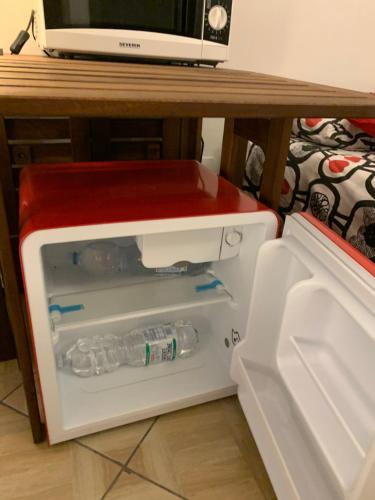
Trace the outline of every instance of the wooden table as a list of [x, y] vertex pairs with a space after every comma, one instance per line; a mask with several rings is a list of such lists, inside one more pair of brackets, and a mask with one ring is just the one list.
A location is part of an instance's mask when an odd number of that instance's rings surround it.
[[[201, 117], [225, 117], [225, 126], [221, 164], [221, 174], [237, 185], [241, 185], [248, 139], [263, 147], [266, 158], [261, 189], [261, 199], [274, 209], [278, 206], [293, 117], [375, 117], [375, 97], [366, 94], [272, 76], [242, 71], [117, 63], [87, 62], [39, 57], [3, 56], [0, 60], [0, 180], [2, 187], [0, 195], [0, 260], [8, 313], [15, 339], [27, 400], [34, 440], [43, 440], [43, 430], [38, 409], [31, 358], [14, 255], [10, 235], [17, 231], [16, 199], [12, 166], [15, 157], [27, 162], [32, 159], [30, 140], [27, 148], [9, 140], [9, 129], [20, 129], [13, 117], [28, 117], [29, 131], [42, 130], [47, 138], [56, 128], [50, 118], [69, 117], [69, 141], [73, 160], [101, 159], [108, 155], [111, 132], [110, 120], [116, 119], [160, 120], [162, 146], [158, 153], [161, 158], [200, 158]], [[45, 117], [44, 125], [33, 128], [33, 117]], [[103, 147], [103, 135], [108, 142]]]

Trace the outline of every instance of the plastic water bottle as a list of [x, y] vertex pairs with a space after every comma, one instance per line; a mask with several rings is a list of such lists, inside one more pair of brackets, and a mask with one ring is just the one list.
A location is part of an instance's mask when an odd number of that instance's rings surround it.
[[88, 377], [114, 371], [122, 364], [123, 358], [121, 358], [121, 343], [119, 338], [114, 335], [107, 335], [103, 336], [95, 336], [91, 338], [81, 338], [63, 354], [61, 352], [57, 357], [57, 363], [60, 368], [63, 368], [68, 365], [76, 375], [83, 377]]
[[175, 360], [177, 357], [184, 358], [190, 357], [197, 347], [198, 341], [198, 333], [190, 322], [177, 321], [177, 322], [152, 326], [133, 330], [124, 335], [123, 340], [126, 360], [126, 364], [133, 366], [146, 366], [163, 362]]
[[157, 268], [149, 269], [149, 272], [153, 274], [161, 277], [172, 276], [186, 276], [184, 275], [194, 276], [202, 274], [206, 272], [209, 267], [209, 263], [200, 263], [196, 264], [188, 262], [181, 262], [168, 267], [161, 268]]
[[98, 241], [89, 244], [80, 252], [73, 252], [73, 263], [81, 267], [89, 273], [97, 275], [110, 275], [125, 271], [127, 268], [126, 250], [112, 242], [104, 241]]
[[170, 361], [191, 356], [196, 349], [199, 341], [198, 332], [190, 322], [178, 321], [172, 323], [162, 324], [136, 329], [119, 336], [113, 335], [95, 336], [91, 338], [81, 338], [64, 353], [58, 353], [56, 357], [58, 368], [68, 367], [72, 372], [81, 377], [87, 377], [112, 372], [122, 365], [138, 367]]
[[90, 274], [97, 275], [110, 275], [118, 273], [126, 272], [130, 275], [134, 275], [168, 277], [172, 277], [190, 275], [192, 276], [204, 273], [209, 267], [209, 263], [201, 263], [195, 264], [188, 262], [177, 263], [168, 267], [154, 268], [146, 268], [142, 263], [141, 254], [136, 244], [129, 245], [126, 247], [122, 247], [110, 241], [99, 241], [88, 244], [81, 252], [74, 252], [72, 255], [73, 263], [83, 269]]

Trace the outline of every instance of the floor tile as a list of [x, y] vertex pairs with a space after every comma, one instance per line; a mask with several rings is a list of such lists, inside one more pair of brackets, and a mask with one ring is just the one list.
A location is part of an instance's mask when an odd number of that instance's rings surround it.
[[239, 404], [237, 398], [229, 398], [165, 415], [160, 417], [129, 463], [130, 468], [164, 486], [192, 500], [207, 500], [219, 497], [242, 500], [272, 499], [276, 498], [258, 452]]
[[20, 387], [10, 394], [4, 401], [6, 404], [26, 415], [28, 415], [28, 410], [26, 402], [24, 389], [22, 385]]
[[176, 500], [180, 498], [159, 487], [141, 478], [134, 474], [130, 474], [123, 472], [118, 480], [108, 494], [106, 495], [105, 500]]
[[110, 430], [98, 433], [85, 437], [79, 439], [78, 441], [92, 449], [96, 450], [105, 455], [124, 464], [128, 460], [138, 444], [153, 423], [154, 419], [149, 419], [147, 420], [138, 422]]
[[73, 442], [57, 445], [50, 447], [45, 443], [38, 445], [33, 445], [28, 419], [8, 408], [0, 405], [0, 498], [6, 500], [20, 499], [27, 500], [99, 500], [109, 487], [120, 470], [120, 467]]
[[21, 377], [16, 360], [9, 360], [11, 361], [0, 362], [0, 400], [4, 399], [4, 398], [22, 382]]

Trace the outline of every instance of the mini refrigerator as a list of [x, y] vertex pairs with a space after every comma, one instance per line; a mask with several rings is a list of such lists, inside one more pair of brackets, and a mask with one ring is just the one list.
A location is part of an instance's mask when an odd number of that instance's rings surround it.
[[[22, 172], [20, 187], [20, 254], [31, 329], [37, 379], [50, 445], [63, 441], [237, 393], [278, 497], [282, 500], [373, 500], [375, 496], [375, 265], [310, 215], [301, 213], [286, 218], [282, 236], [278, 238], [280, 222], [276, 214], [194, 161], [162, 162], [127, 162], [30, 166]], [[177, 322], [190, 322], [200, 339], [191, 357], [139, 366], [122, 365], [105, 374], [79, 377], [60, 361], [71, 347], [83, 339], [99, 338], [106, 335], [120, 336], [135, 329]], [[112, 250], [103, 258], [99, 255], [102, 248]]]

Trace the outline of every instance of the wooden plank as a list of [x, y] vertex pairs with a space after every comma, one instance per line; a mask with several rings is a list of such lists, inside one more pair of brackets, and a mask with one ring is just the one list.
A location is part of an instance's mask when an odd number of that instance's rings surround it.
[[239, 119], [235, 120], [234, 129], [234, 134], [239, 136], [256, 144], [260, 146], [264, 150], [267, 146], [269, 130], [269, 120], [263, 119]]
[[248, 140], [235, 134], [235, 119], [227, 119], [225, 122], [221, 162], [220, 173], [222, 176], [240, 188], [242, 185], [248, 144]]
[[3, 195], [0, 190], [0, 264], [4, 281], [6, 306], [16, 345], [19, 363], [22, 374], [22, 379], [24, 387], [34, 442], [41, 442], [44, 438], [44, 430], [41, 422], [38, 405], [32, 363], [31, 351], [26, 330], [26, 326], [20, 299], [12, 250], [9, 237], [9, 229]]
[[11, 154], [12, 164], [23, 165], [33, 163], [54, 163], [69, 162], [73, 160], [71, 143], [58, 143], [44, 144], [44, 143], [25, 145], [10, 145], [9, 149]]
[[200, 160], [201, 152], [202, 124], [202, 119], [182, 119], [181, 122], [180, 150], [180, 159], [185, 159]]
[[160, 159], [161, 143], [157, 143], [150, 141], [130, 141], [128, 142], [115, 142], [111, 143], [110, 148], [108, 159], [111, 160], [123, 160], [128, 161], [135, 160]]
[[78, 162], [90, 161], [92, 157], [91, 143], [90, 138], [91, 135], [90, 130], [90, 120], [83, 118], [71, 118], [69, 122], [70, 124], [71, 152], [72, 157], [73, 161]]
[[110, 121], [107, 119], [101, 119], [97, 118], [92, 120], [91, 121], [91, 129], [92, 151], [92, 157], [93, 161], [105, 161], [110, 159], [111, 146], [111, 142]]
[[162, 154], [162, 158], [166, 160], [175, 160], [180, 158], [180, 146], [181, 124], [181, 119], [165, 119], [163, 122], [163, 139]]
[[105, 76], [125, 78], [142, 78], [152, 80], [156, 78], [167, 78], [186, 82], [209, 81], [212, 89], [212, 84], [218, 85], [225, 81], [234, 82], [250, 83], [273, 84], [280, 83], [284, 86], [291, 85], [295, 87], [302, 86], [316, 90], [325, 90], [329, 92], [337, 92], [342, 91], [346, 94], [358, 95], [360, 93], [325, 85], [317, 84], [257, 73], [245, 71], [222, 69], [193, 68], [144, 65], [131, 63], [114, 63], [94, 61], [85, 61], [53, 59], [48, 59], [41, 57], [20, 56], [16, 58], [7, 56], [0, 61], [0, 67], [4, 72], [11, 70], [18, 73], [24, 71], [29, 75], [34, 72], [40, 73], [45, 72], [53, 77], [55, 71], [65, 74], [74, 74], [82, 76]]
[[160, 160], [161, 158], [161, 152], [162, 150], [161, 143], [155, 143], [151, 142], [146, 144], [146, 159], [151, 161]]
[[5, 121], [8, 140], [36, 140], [41, 139], [45, 140], [70, 138], [69, 123], [69, 119], [58, 119], [16, 118], [11, 119], [6, 119]]
[[[0, 86], [23, 86], [53, 88], [82, 88], [114, 90], [118, 89], [129, 90], [136, 88], [142, 91], [149, 89], [149, 84], [143, 78], [133, 78], [125, 77], [119, 78], [107, 76], [84, 76], [80, 75], [56, 74], [49, 72], [45, 74], [21, 73], [0, 72]], [[328, 90], [319, 88], [313, 89], [306, 85], [286, 83], [270, 83], [250, 80], [242, 83], [234, 82], [228, 83], [224, 82], [216, 83], [216, 92], [223, 93], [233, 93], [246, 95], [259, 94], [272, 94], [331, 97], [342, 98], [355, 97], [342, 91]], [[212, 89], [212, 82], [192, 79], [188, 81], [184, 80], [182, 86], [179, 80], [153, 77], [152, 82], [153, 89], [158, 92], [162, 91], [195, 93], [200, 92], [206, 92]]]
[[[324, 103], [320, 100], [311, 98], [308, 104], [302, 100], [284, 98], [284, 104], [279, 103], [279, 99], [269, 98], [267, 102], [261, 97], [254, 97], [250, 103], [244, 103], [239, 97], [235, 98], [229, 95], [222, 99], [214, 98], [212, 94], [200, 95], [201, 102], [192, 102], [184, 99], [184, 95], [163, 102], [162, 96], [153, 102], [148, 102], [151, 98], [149, 93], [140, 93], [136, 95], [112, 92], [110, 98], [107, 91], [90, 93], [77, 90], [70, 91], [68, 96], [65, 92], [46, 92], [42, 98], [37, 89], [25, 91], [21, 89], [18, 93], [7, 88], [0, 97], [0, 111], [4, 114], [18, 114], [22, 113], [30, 115], [40, 114], [47, 108], [49, 116], [60, 116], [64, 114], [74, 117], [86, 116], [91, 117], [101, 116], [110, 118], [117, 117], [153, 117], [158, 118], [163, 115], [165, 118], [194, 117], [257, 118], [300, 117], [311, 117], [322, 116], [326, 117], [371, 118], [375, 116], [375, 105], [370, 107], [367, 103], [348, 104], [335, 102]], [[26, 111], [24, 101], [28, 99], [28, 106]], [[85, 92], [86, 98], [81, 97]]]
[[28, 58], [21, 56], [14, 58], [3, 56], [0, 62], [0, 110], [9, 114], [43, 115], [47, 109], [50, 116], [58, 116], [63, 113], [67, 116], [148, 118], [175, 117], [195, 118], [199, 116], [219, 116], [241, 118], [275, 118], [303, 116], [348, 117], [375, 117], [375, 97], [364, 93], [255, 73], [231, 70], [157, 66], [83, 61], [67, 61], [37, 57]]
[[106, 76], [124, 78], [133, 77], [137, 78], [141, 77], [151, 79], [156, 78], [171, 78], [188, 82], [193, 81], [211, 81], [228, 82], [242, 83], [247, 82], [253, 82], [265, 84], [274, 84], [279, 83], [297, 86], [326, 88], [328, 90], [334, 88], [330, 86], [316, 85], [306, 82], [287, 79], [282, 77], [238, 70], [198, 68], [194, 67], [186, 68], [171, 66], [163, 66], [117, 63], [112, 64], [107, 62], [49, 60], [45, 58], [36, 58], [32, 59], [22, 56], [16, 59], [10, 58], [0, 61], [0, 69], [4, 72], [14, 72], [18, 73], [23, 71], [29, 74], [36, 73], [63, 74], [87, 76]]
[[270, 120], [267, 144], [265, 150], [265, 162], [263, 170], [262, 182], [260, 192], [260, 200], [270, 207], [276, 210], [278, 209], [285, 169], [289, 148], [289, 144], [293, 121], [290, 119], [276, 119]]
[[[212, 85], [188, 84], [181, 85], [174, 82], [167, 83], [159, 80], [152, 81], [152, 85], [146, 81], [103, 81], [103, 79], [82, 80], [57, 78], [52, 80], [48, 78], [42, 79], [6, 79], [0, 74], [0, 92], [10, 89], [16, 93], [20, 89], [36, 90], [40, 93], [41, 88], [46, 92], [62, 91], [68, 98], [71, 92], [83, 89], [91, 95], [99, 95], [103, 92], [121, 92], [131, 98], [132, 94], [136, 96], [135, 91], [149, 93], [152, 87], [152, 97], [157, 100], [158, 96], [163, 95], [168, 91], [170, 97], [175, 101], [178, 96], [185, 95], [191, 98], [211, 96]], [[276, 103], [280, 104], [280, 100], [285, 97], [293, 99], [298, 98], [306, 102], [311, 98], [317, 101], [332, 103], [336, 101], [349, 101], [358, 100], [359, 104], [363, 96], [354, 96], [339, 92], [327, 92], [323, 90], [288, 86], [267, 87], [260, 84], [249, 84], [238, 87], [221, 85], [217, 85], [214, 90], [214, 98], [233, 99], [243, 98], [247, 101], [254, 97], [266, 98], [266, 96], [276, 98]]]
[[114, 119], [110, 121], [110, 132], [111, 138], [162, 138], [163, 132], [163, 120], [147, 119], [140, 120], [136, 119]]

